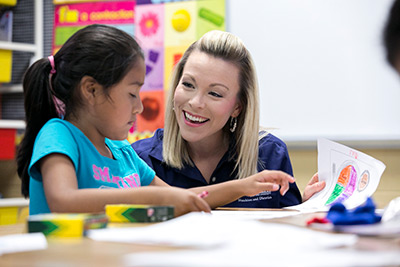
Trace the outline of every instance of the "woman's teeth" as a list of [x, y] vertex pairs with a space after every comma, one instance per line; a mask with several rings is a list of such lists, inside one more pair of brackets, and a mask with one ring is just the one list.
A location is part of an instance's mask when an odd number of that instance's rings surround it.
[[184, 112], [185, 118], [190, 121], [194, 123], [202, 123], [208, 120], [209, 119], [206, 119], [199, 117], [191, 115], [186, 112]]

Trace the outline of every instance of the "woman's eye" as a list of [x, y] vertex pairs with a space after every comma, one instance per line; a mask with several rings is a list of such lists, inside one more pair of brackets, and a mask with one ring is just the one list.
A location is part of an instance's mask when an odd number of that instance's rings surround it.
[[130, 94], [131, 97], [136, 98], [136, 95], [134, 94]]
[[210, 92], [209, 94], [215, 97], [221, 98], [223, 96], [215, 92]]
[[182, 82], [183, 86], [187, 87], [188, 88], [194, 88], [194, 87], [191, 83], [187, 82]]

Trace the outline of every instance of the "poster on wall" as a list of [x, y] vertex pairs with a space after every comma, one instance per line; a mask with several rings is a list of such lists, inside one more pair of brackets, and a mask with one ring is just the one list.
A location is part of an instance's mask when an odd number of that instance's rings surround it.
[[169, 84], [170, 76], [175, 65], [180, 59], [187, 48], [205, 33], [211, 30], [225, 30], [225, 0], [200, 0], [196, 1], [182, 0], [169, 1], [163, 0], [110, 1], [66, 0], [52, 0], [55, 5], [53, 41], [53, 53], [56, 53], [69, 37], [81, 28], [91, 24], [104, 24], [116, 27], [126, 32], [135, 38], [143, 50], [145, 59], [146, 71], [145, 81], [140, 93], [143, 104], [143, 113], [137, 116], [137, 120], [129, 132], [128, 139], [131, 143], [139, 139], [150, 137], [156, 129], [164, 127], [164, 111], [167, 91], [169, 90]]
[[53, 4], [55, 5], [64, 4], [81, 3], [90, 2], [101, 2], [110, 1], [108, 0], [53, 0]]
[[116, 27], [125, 31], [133, 37], [135, 33], [134, 15], [135, 1], [122, 1], [120, 2], [104, 2], [69, 4], [57, 5], [55, 8], [54, 24], [53, 39], [53, 53], [55, 53], [65, 42], [70, 36], [80, 29], [91, 24], [104, 24]]

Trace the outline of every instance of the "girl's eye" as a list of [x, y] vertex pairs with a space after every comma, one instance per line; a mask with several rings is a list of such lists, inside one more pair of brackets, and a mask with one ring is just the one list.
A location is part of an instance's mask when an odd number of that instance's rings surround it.
[[223, 96], [215, 92], [210, 92], [209, 94], [215, 97], [221, 98]]
[[183, 86], [185, 86], [187, 88], [194, 88], [194, 87], [191, 83], [187, 82], [182, 82]]
[[135, 94], [131, 94], [130, 92], [130, 96], [134, 98], [136, 98], [136, 95]]

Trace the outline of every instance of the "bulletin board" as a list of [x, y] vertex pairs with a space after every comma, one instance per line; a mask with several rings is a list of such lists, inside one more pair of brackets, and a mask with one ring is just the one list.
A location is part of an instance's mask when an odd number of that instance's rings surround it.
[[225, 0], [170, 1], [150, 0], [100, 1], [68, 0], [52, 0], [55, 5], [53, 44], [53, 54], [57, 51], [73, 33], [86, 26], [95, 23], [104, 24], [116, 27], [126, 32], [135, 38], [143, 49], [146, 67], [146, 76], [140, 94], [144, 109], [129, 132], [128, 141], [132, 143], [137, 140], [152, 136], [155, 130], [164, 127], [165, 101], [170, 76], [175, 65], [189, 46], [207, 32], [211, 30], [226, 30], [225, 23]]
[[316, 141], [320, 137], [336, 140], [365, 140], [400, 141], [400, 81], [398, 76], [386, 62], [382, 39], [382, 31], [392, 0], [254, 0], [250, 1], [236, 0], [229, 0], [226, 5], [227, 19], [227, 30], [239, 36], [244, 42], [253, 56], [257, 70], [261, 94], [261, 125], [273, 129], [272, 132], [286, 141]]

